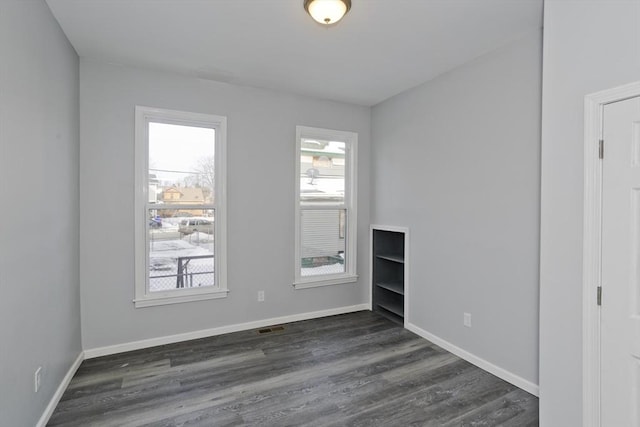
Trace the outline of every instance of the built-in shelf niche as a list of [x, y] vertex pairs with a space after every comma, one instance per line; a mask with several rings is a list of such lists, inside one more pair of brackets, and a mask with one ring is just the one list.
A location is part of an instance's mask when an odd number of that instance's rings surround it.
[[401, 227], [371, 225], [372, 263], [372, 310], [404, 326], [405, 310], [405, 299], [406, 279], [405, 274], [407, 270], [406, 259], [407, 229]]

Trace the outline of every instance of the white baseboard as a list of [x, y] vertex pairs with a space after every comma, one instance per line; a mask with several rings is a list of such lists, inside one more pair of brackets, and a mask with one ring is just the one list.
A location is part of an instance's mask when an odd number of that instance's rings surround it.
[[48, 422], [71, 380], [80, 366], [80, 365], [84, 359], [84, 353], [80, 351], [80, 353], [71, 366], [64, 377], [39, 420], [36, 425], [36, 427], [45, 427]]
[[463, 359], [496, 376], [535, 396], [539, 397], [539, 386], [523, 378], [493, 364], [452, 344], [445, 340], [422, 329], [410, 323], [406, 323], [406, 328], [411, 331]]
[[313, 312], [304, 313], [249, 322], [196, 331], [173, 335], [160, 337], [90, 349], [84, 350], [84, 355], [85, 359], [89, 359], [114, 354], [168, 344], [203, 338], [235, 332], [265, 327], [279, 324], [324, 317], [370, 309], [370, 304], [363, 304], [343, 307]]

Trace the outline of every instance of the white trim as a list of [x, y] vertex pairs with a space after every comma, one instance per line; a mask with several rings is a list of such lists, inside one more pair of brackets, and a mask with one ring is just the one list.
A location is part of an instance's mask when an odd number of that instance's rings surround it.
[[360, 304], [358, 305], [348, 306], [312, 312], [303, 313], [237, 324], [161, 337], [90, 349], [84, 351], [85, 359], [89, 359], [114, 354], [157, 346], [220, 335], [230, 333], [260, 328], [273, 325], [293, 322], [318, 318], [354, 312], [368, 310], [368, 304]]
[[45, 427], [50, 419], [55, 409], [71, 381], [84, 359], [84, 352], [81, 351], [75, 360], [72, 364], [56, 390], [36, 425], [36, 427]]
[[[293, 285], [295, 289], [301, 289], [352, 282], [351, 278], [357, 278], [357, 198], [358, 133], [353, 132], [303, 126], [296, 126], [295, 155], [295, 207], [294, 278]], [[317, 209], [342, 209], [346, 210], [346, 222], [345, 273], [339, 279], [327, 275], [309, 276], [301, 277], [301, 258], [302, 248], [301, 215], [303, 210], [314, 210]], [[328, 205], [312, 206], [314, 205], [300, 206], [300, 172], [301, 138], [342, 141], [346, 144], [345, 163], [345, 193], [344, 202]]]
[[407, 234], [409, 230], [407, 227], [399, 226], [385, 225], [375, 224], [371, 224], [369, 228], [379, 230], [386, 231], [399, 232]]
[[427, 340], [435, 344], [480, 368], [498, 377], [535, 396], [539, 396], [539, 386], [513, 373], [495, 365], [481, 358], [458, 347], [443, 339], [420, 328], [411, 323], [406, 323], [406, 328]]
[[369, 264], [369, 281], [368, 285], [369, 295], [368, 303], [370, 311], [373, 311], [373, 285], [374, 287], [373, 278], [373, 235], [374, 225], [370, 225], [369, 230], [369, 258], [368, 256]]
[[585, 136], [584, 159], [584, 192], [583, 235], [583, 423], [584, 427], [595, 427], [600, 425], [600, 311], [596, 298], [596, 290], [601, 278], [601, 255], [600, 251], [601, 243], [601, 162], [598, 158], [599, 142], [601, 135], [602, 104], [595, 102], [587, 97], [585, 101]]
[[403, 297], [404, 307], [404, 327], [407, 327], [409, 320], [409, 296], [410, 292], [409, 279], [409, 250], [410, 246], [409, 241], [409, 227], [374, 224], [371, 224], [369, 234], [369, 261], [369, 271], [370, 275], [369, 292], [369, 302], [370, 310], [373, 310], [373, 231], [378, 230], [404, 233], [404, 293]]
[[352, 283], [358, 281], [358, 275], [343, 275], [334, 278], [330, 278], [329, 276], [324, 275], [322, 276], [318, 276], [322, 279], [310, 280], [295, 282], [293, 285], [295, 289], [304, 289], [341, 284]]
[[583, 244], [583, 426], [588, 427], [599, 427], [601, 423], [601, 361], [600, 357], [601, 337], [601, 310], [597, 303], [597, 288], [601, 283], [601, 241], [602, 201], [602, 163], [598, 156], [599, 141], [602, 137], [604, 105], [634, 97], [640, 96], [640, 82], [636, 82], [585, 96], [584, 115], [584, 179]]
[[[223, 298], [227, 297], [229, 290], [219, 290], [215, 288], [206, 292], [201, 292], [190, 295], [181, 294], [174, 296], [161, 296], [157, 297], [153, 296], [139, 300], [134, 300], [135, 306], [137, 308], [148, 307], [189, 302]], [[193, 290], [199, 289], [197, 287]]]
[[[223, 116], [163, 109], [143, 106], [135, 106], [135, 135], [134, 148], [135, 154], [134, 173], [135, 177], [134, 194], [134, 224], [135, 232], [134, 243], [135, 247], [134, 306], [138, 308], [227, 297], [226, 244], [227, 240], [226, 221], [226, 135], [227, 118]], [[151, 207], [148, 201], [148, 122], [153, 122], [205, 127], [215, 130], [215, 187], [214, 191], [215, 199], [213, 204], [195, 205], [199, 208], [215, 210], [214, 268], [215, 273], [215, 286], [209, 287], [183, 289], [152, 293], [147, 290], [148, 280], [148, 211]], [[188, 209], [189, 205], [167, 205], [165, 209]]]

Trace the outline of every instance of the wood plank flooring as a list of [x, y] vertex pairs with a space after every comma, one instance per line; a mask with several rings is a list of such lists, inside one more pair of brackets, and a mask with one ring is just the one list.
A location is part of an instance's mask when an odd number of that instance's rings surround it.
[[260, 334], [257, 330], [241, 332], [87, 360], [82, 363], [50, 420], [49, 426], [365, 426], [538, 426], [538, 399], [432, 344], [375, 313], [364, 311], [348, 314], [286, 324], [283, 330]]

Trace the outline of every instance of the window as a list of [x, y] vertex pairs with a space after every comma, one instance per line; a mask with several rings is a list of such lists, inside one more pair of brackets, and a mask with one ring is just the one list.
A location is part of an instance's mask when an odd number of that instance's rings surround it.
[[296, 201], [295, 284], [296, 289], [351, 282], [357, 280], [356, 271], [356, 208], [357, 204], [356, 183], [357, 133], [338, 131], [298, 126], [296, 140]]
[[226, 253], [225, 174], [226, 117], [151, 108], [137, 106], [136, 111], [135, 161], [135, 250], [135, 307], [142, 307], [224, 297], [227, 293], [225, 257]]

